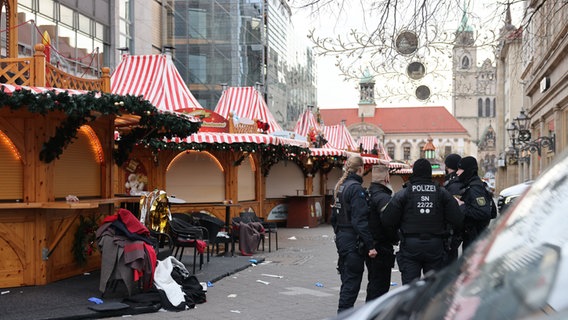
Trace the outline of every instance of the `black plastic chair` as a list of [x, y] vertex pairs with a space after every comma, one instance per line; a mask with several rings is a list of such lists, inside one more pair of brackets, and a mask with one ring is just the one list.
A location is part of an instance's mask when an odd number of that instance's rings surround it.
[[182, 219], [174, 216], [169, 222], [169, 225], [174, 248], [174, 257], [180, 261], [182, 261], [183, 253], [185, 248], [193, 248], [194, 253], [193, 258], [193, 273], [195, 274], [197, 256], [199, 255], [200, 259], [199, 267], [201, 271], [204, 262], [203, 253], [198, 252], [198, 241], [204, 241], [206, 245], [207, 255], [209, 255], [209, 249], [207, 229], [200, 226], [193, 225]]
[[[209, 236], [209, 243], [212, 247], [216, 254], [219, 254], [219, 244], [224, 243], [225, 253], [228, 254], [229, 250], [229, 244], [234, 242], [232, 235], [228, 232], [221, 233], [222, 228], [224, 228], [224, 222], [218, 218], [203, 214], [198, 220], [200, 225], [206, 228], [208, 232]], [[231, 248], [231, 254], [234, 254], [234, 244]]]

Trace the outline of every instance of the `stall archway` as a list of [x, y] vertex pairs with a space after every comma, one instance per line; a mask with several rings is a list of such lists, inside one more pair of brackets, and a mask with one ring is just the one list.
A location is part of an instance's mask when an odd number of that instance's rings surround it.
[[270, 173], [266, 179], [266, 198], [282, 198], [287, 196], [304, 195], [305, 183], [304, 174], [301, 168], [293, 161], [280, 161], [272, 166]]
[[101, 197], [102, 191], [101, 184], [102, 176], [101, 165], [104, 161], [104, 154], [103, 149], [97, 135], [91, 127], [86, 125], [79, 128], [77, 135], [77, 139], [67, 146], [64, 153], [54, 163], [54, 196], [56, 200], [60, 200], [64, 199], [69, 195], [73, 195], [79, 198], [97, 198]]
[[246, 155], [238, 167], [238, 198], [239, 202], [246, 201], [251, 201], [256, 200], [256, 182], [255, 175], [257, 170], [257, 166], [254, 161], [253, 155]]
[[0, 190], [0, 201], [23, 201], [23, 169], [24, 167], [20, 153], [9, 137], [0, 130], [0, 175], [2, 179], [3, 186]]
[[179, 154], [170, 162], [166, 171], [166, 192], [171, 196], [175, 196], [188, 202], [194, 203], [222, 202], [225, 198], [225, 185], [224, 170], [218, 159], [210, 153], [206, 151], [187, 151]]

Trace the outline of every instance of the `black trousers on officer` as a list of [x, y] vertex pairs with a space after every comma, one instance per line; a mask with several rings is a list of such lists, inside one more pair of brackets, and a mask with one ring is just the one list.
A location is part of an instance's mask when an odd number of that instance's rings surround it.
[[365, 261], [367, 268], [368, 278], [366, 302], [370, 301], [388, 292], [390, 288], [392, 271], [392, 267], [394, 266], [394, 255], [392, 246], [389, 248], [375, 248], [378, 250], [378, 254], [375, 258], [365, 257]]
[[399, 252], [397, 254], [397, 261], [401, 275], [402, 285], [407, 284], [420, 277], [424, 274], [431, 270], [439, 270], [444, 266], [445, 254], [444, 244], [442, 238], [433, 237], [428, 239], [421, 239], [417, 237], [406, 237], [402, 242]]
[[335, 241], [339, 257], [338, 264], [338, 270], [340, 274], [341, 284], [339, 296], [338, 313], [353, 307], [356, 301], [359, 292], [364, 271], [364, 267], [365, 259], [363, 255], [359, 253], [357, 239], [357, 235], [351, 232], [339, 231], [336, 235]]

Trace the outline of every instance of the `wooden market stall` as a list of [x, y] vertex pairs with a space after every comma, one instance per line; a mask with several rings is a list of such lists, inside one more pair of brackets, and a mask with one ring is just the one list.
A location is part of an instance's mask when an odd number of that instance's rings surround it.
[[[116, 163], [127, 157], [136, 143], [145, 143], [168, 136], [186, 136], [198, 130], [199, 124], [189, 117], [162, 113], [147, 101], [131, 96], [111, 95], [109, 68], [102, 68], [100, 78], [81, 78], [66, 73], [46, 61], [45, 45], [37, 44], [32, 57], [17, 57], [17, 31], [12, 27], [16, 22], [17, 1], [6, 1], [7, 58], [0, 59], [0, 171], [3, 185], [0, 191], [0, 288], [45, 284], [100, 268], [100, 256], [94, 244], [94, 233], [101, 217], [113, 213], [118, 206], [134, 199], [115, 196], [114, 172]], [[116, 125], [129, 128], [119, 143], [114, 140]]]

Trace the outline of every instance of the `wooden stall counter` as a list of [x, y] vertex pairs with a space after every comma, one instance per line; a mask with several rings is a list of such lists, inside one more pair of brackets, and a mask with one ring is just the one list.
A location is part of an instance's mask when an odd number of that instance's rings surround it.
[[0, 288], [36, 285], [41, 285], [100, 269], [100, 255], [98, 250], [87, 256], [85, 263], [78, 263], [74, 257], [73, 250], [76, 240], [75, 235], [84, 220], [79, 218], [94, 219], [99, 219], [107, 215], [113, 214], [116, 208], [125, 202], [133, 201], [133, 198], [110, 198], [100, 199], [81, 200], [77, 202], [20, 202], [0, 203], [0, 259], [3, 263], [0, 274]]
[[288, 205], [287, 227], [292, 228], [312, 227], [316, 227], [323, 222], [323, 217], [324, 197], [317, 195], [299, 195], [297, 196], [290, 196], [286, 197], [287, 207]]

